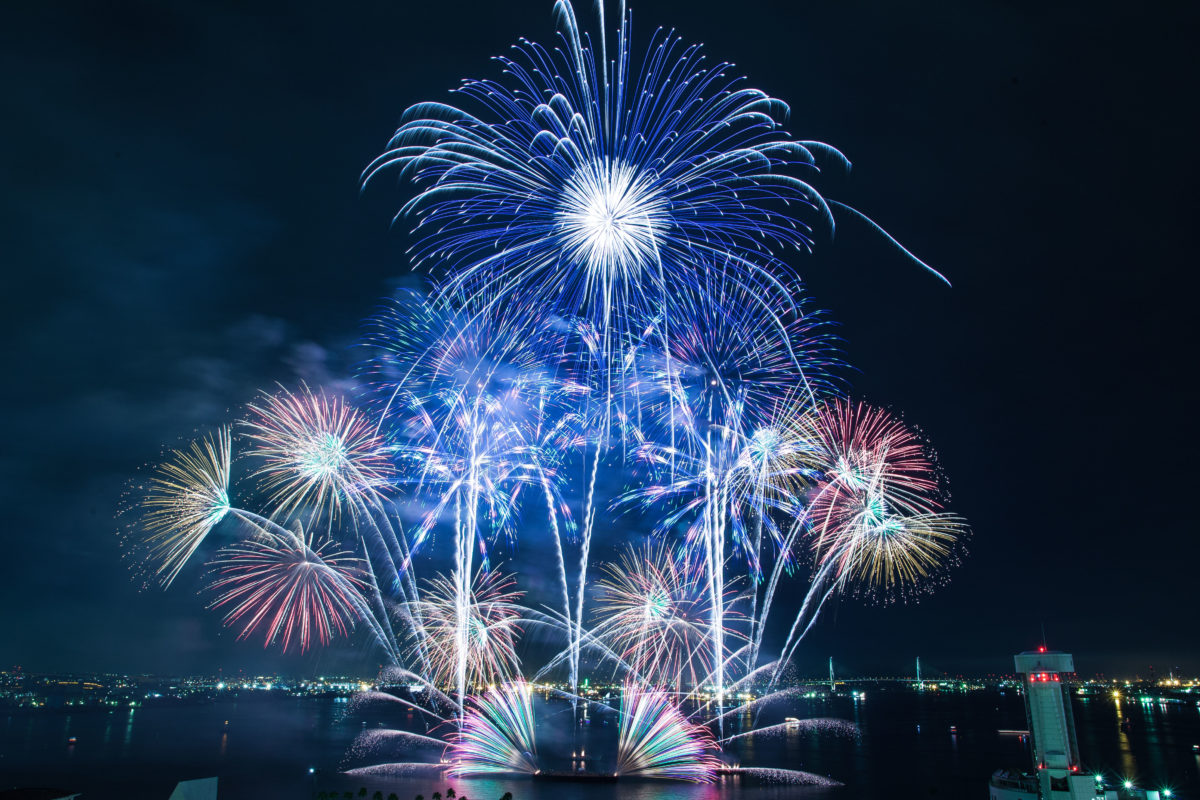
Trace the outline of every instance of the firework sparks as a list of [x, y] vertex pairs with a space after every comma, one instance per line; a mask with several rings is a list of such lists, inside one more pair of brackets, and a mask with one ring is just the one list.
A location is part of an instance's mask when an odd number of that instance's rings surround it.
[[508, 773], [532, 774], [538, 771], [530, 687], [523, 680], [490, 688], [484, 695], [472, 698], [458, 733], [449, 749], [451, 764], [451, 774], [458, 776], [475, 774]]
[[787, 106], [729, 76], [730, 64], [706, 65], [700, 47], [683, 45], [672, 33], [656, 32], [639, 70], [630, 58], [628, 16], [621, 20], [619, 50], [611, 62], [582, 35], [570, 2], [560, 2], [560, 46], [553, 49], [522, 40], [513, 58], [502, 57], [504, 81], [466, 81], [458, 91], [483, 107], [481, 117], [437, 102], [410, 107], [386, 152], [364, 171], [364, 183], [389, 168], [414, 178], [423, 190], [400, 211], [416, 217], [417, 260], [444, 259], [455, 264], [450, 288], [504, 285], [503, 292], [550, 305], [556, 313], [587, 316], [604, 331], [624, 327], [623, 308], [654, 308], [657, 300], [697, 281], [697, 263], [730, 262], [748, 285], [773, 284], [773, 274], [786, 272], [769, 245], [809, 248], [813, 242], [810, 224], [792, 212], [803, 207], [833, 219], [821, 195], [796, 173], [817, 174], [817, 153], [844, 164], [841, 154], [824, 143], [792, 141], [779, 125]]
[[663, 691], [642, 689], [627, 683], [623, 691], [620, 720], [617, 771], [620, 775], [674, 779], [702, 783], [711, 782], [720, 763], [711, 753], [717, 746], [707, 728], [688, 722], [668, 695]]
[[949, 513], [875, 516], [875, 511], [864, 511], [859, 519], [847, 522], [841, 534], [842, 539], [833, 545], [833, 552], [841, 553], [839, 560], [844, 580], [865, 584], [870, 589], [886, 592], [917, 586], [937, 572], [954, 550], [954, 545], [968, 532], [965, 523], [957, 516]]
[[228, 428], [221, 428], [215, 435], [193, 442], [187, 450], [175, 450], [168, 460], [159, 466], [150, 481], [143, 504], [147, 511], [143, 520], [148, 533], [145, 542], [157, 574], [164, 585], [169, 585], [209, 533], [231, 511], [228, 491], [231, 455], [231, 436]]
[[[599, 595], [595, 612], [597, 623], [592, 633], [628, 663], [642, 680], [659, 685], [699, 685], [709, 673], [704, 664], [703, 651], [710, 634], [710, 614], [702, 571], [662, 546], [647, 546], [637, 549], [631, 548], [624, 552], [617, 563], [603, 566], [604, 577], [598, 582]], [[727, 640], [735, 640], [739, 634], [731, 628], [726, 631]], [[734, 620], [736, 615], [729, 615], [726, 624]]]
[[223, 549], [212, 563], [214, 574], [210, 589], [217, 594], [210, 607], [225, 609], [225, 624], [239, 628], [238, 639], [245, 639], [257, 631], [263, 632], [265, 647], [277, 641], [286, 652], [293, 644], [305, 652], [315, 641], [326, 645], [335, 635], [346, 636], [359, 618], [366, 616], [366, 601], [361, 593], [367, 586], [359, 576], [359, 562], [344, 551], [334, 550], [331, 542], [313, 543], [311, 536], [298, 532], [291, 536], [269, 535], [233, 544]]
[[[515, 675], [519, 666], [515, 645], [521, 630], [522, 609], [518, 602], [523, 593], [514, 590], [516, 580], [497, 571], [480, 569], [475, 574], [464, 606], [461, 610], [455, 578], [439, 575], [428, 582], [417, 605], [423, 625], [421, 640], [430, 660], [432, 680], [443, 685], [456, 683], [459, 653], [466, 654], [465, 682], [468, 687], [504, 681]], [[465, 612], [465, 623], [460, 618], [460, 610]]]
[[870, 588], [885, 591], [911, 588], [937, 570], [967, 529], [958, 517], [940, 511], [937, 474], [924, 441], [885, 410], [838, 399], [822, 406], [808, 421], [814, 442], [822, 453], [824, 476], [815, 489], [809, 508], [813, 550], [819, 562], [836, 565], [839, 581], [864, 583]]
[[344, 400], [302, 387], [300, 391], [264, 395], [262, 404], [248, 406], [252, 416], [244, 423], [255, 454], [263, 462], [253, 475], [260, 479], [277, 514], [283, 517], [307, 507], [311, 508], [314, 516], [326, 510], [335, 515], [349, 502], [352, 510], [359, 508], [365, 499], [374, 499], [383, 488], [389, 485], [392, 469], [382, 442], [375, 433], [375, 426]]

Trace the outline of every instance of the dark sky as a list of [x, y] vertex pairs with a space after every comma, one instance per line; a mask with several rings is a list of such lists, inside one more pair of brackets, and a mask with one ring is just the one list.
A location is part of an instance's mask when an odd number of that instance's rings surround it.
[[[828, 612], [802, 650], [801, 667], [816, 673], [830, 654], [849, 672], [902, 673], [919, 653], [929, 670], [982, 672], [1011, 669], [1009, 654], [1039, 643], [1043, 623], [1050, 645], [1073, 651], [1084, 673], [1200, 666], [1191, 598], [1200, 554], [1195, 517], [1195, 220], [1198, 214], [1196, 4], [1069, 3], [641, 0], [635, 4], [635, 37], [670, 25], [790, 104], [792, 134], [835, 144], [855, 162], [853, 173], [824, 183], [826, 194], [864, 209], [954, 282], [953, 290], [934, 282], [849, 219], [814, 257], [792, 256], [815, 301], [840, 321], [855, 394], [901, 411], [929, 435], [951, 480], [952, 506], [975, 527], [969, 555], [948, 587], [915, 605], [878, 607], [847, 599]], [[548, 43], [553, 32], [549, 0], [455, 3], [255, 4], [69, 3], [6, 3], [0, 13], [0, 203], [7, 378], [0, 421], [0, 609], [0, 664], [39, 670], [371, 669], [367, 652], [280, 656], [225, 633], [186, 579], [169, 592], [140, 593], [128, 576], [114, 532], [122, 487], [164, 448], [235, 417], [241, 405], [275, 381], [338, 384], [361, 319], [408, 273], [402, 233], [387, 226], [404, 193], [388, 187], [359, 196], [358, 177], [412, 102], [444, 99], [462, 76], [494, 77], [490, 60], [522, 35]]]

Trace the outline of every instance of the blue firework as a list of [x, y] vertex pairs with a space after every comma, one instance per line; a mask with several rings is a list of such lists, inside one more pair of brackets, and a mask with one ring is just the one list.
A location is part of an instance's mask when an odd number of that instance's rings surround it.
[[695, 291], [678, 291], [665, 301], [656, 316], [644, 325], [622, 358], [623, 386], [635, 399], [625, 404], [639, 415], [625, 423], [636, 430], [635, 439], [680, 442], [680, 438], [703, 438], [712, 426], [727, 425], [731, 414], [744, 426], [767, 424], [781, 399], [797, 393], [813, 404], [821, 397], [840, 394], [841, 386], [837, 374], [843, 366], [827, 315], [810, 307], [796, 286], [785, 298], [745, 288], [725, 268], [706, 270]]
[[585, 388], [558, 375], [554, 358], [537, 333], [546, 325], [530, 308], [507, 314], [481, 298], [431, 301], [414, 293], [399, 293], [372, 320], [364, 345], [370, 355], [359, 368], [365, 394], [387, 425], [401, 480], [429, 505], [416, 531], [416, 547], [420, 547], [438, 522], [448, 517], [468, 520], [467, 538], [477, 538], [485, 558], [484, 529], [490, 527], [492, 535], [512, 535], [516, 509], [523, 488], [532, 486], [547, 493], [557, 505], [561, 462], [581, 438], [579, 415], [572, 410]]
[[788, 106], [732, 76], [730, 64], [706, 65], [699, 45], [685, 45], [673, 32], [657, 30], [640, 62], [630, 57], [630, 15], [623, 10], [612, 60], [602, 35], [599, 53], [580, 28], [570, 2], [561, 0], [555, 5], [560, 45], [553, 50], [523, 39], [510, 56], [497, 58], [504, 70], [501, 80], [466, 80], [457, 91], [480, 107], [477, 115], [443, 103], [422, 103], [408, 109], [387, 150], [364, 171], [364, 184], [384, 170], [397, 169], [420, 187], [398, 215], [415, 218], [415, 260], [445, 264], [447, 289], [455, 292], [493, 286], [497, 302], [512, 296], [535, 299], [562, 314], [585, 316], [606, 335], [611, 329], [626, 330], [626, 309], [655, 309], [664, 296], [699, 283], [705, 264], [723, 264], [746, 286], [775, 285], [783, 266], [776, 254], [780, 249], [812, 247], [814, 222], [823, 216], [832, 224], [830, 207], [810, 181], [818, 174], [818, 154], [842, 166], [847, 160], [828, 144], [792, 140], [781, 125]]

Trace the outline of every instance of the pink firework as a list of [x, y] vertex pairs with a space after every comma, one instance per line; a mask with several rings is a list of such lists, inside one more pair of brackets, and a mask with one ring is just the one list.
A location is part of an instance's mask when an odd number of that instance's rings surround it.
[[[711, 605], [703, 572], [684, 556], [672, 552], [663, 545], [652, 546], [648, 544], [638, 548], [628, 547], [617, 562], [603, 566], [604, 577], [599, 581], [593, 634], [630, 666], [641, 680], [670, 686], [699, 685], [708, 677], [706, 644], [711, 634]], [[744, 642], [746, 637], [734, 626], [742, 620], [742, 614], [726, 610], [723, 616], [723, 638], [730, 644]], [[728, 591], [722, 601], [728, 605], [736, 595]]]
[[298, 533], [292, 536], [269, 534], [261, 538], [248, 540], [224, 548], [213, 562], [214, 576], [210, 587], [217, 595], [210, 607], [225, 609], [225, 624], [239, 629], [238, 638], [244, 639], [259, 631], [264, 635], [264, 647], [278, 641], [285, 651], [296, 645], [303, 653], [316, 641], [325, 646], [335, 635], [346, 636], [352, 629], [356, 620], [366, 615], [366, 601], [362, 593], [366, 586], [359, 576], [358, 560], [346, 552], [335, 550], [331, 542], [313, 543], [311, 538]]
[[308, 507], [315, 515], [326, 510], [335, 515], [348, 503], [352, 512], [361, 507], [363, 500], [373, 499], [388, 485], [393, 469], [384, 444], [377, 434], [375, 425], [341, 398], [303, 388], [299, 391], [265, 395], [262, 404], [248, 406], [252, 416], [244, 423], [254, 447], [253, 453], [263, 462], [253, 474], [260, 479], [279, 515], [285, 516]]
[[873, 586], [887, 588], [910, 585], [931, 574], [952, 551], [953, 542], [966, 532], [959, 518], [941, 512], [938, 476], [926, 444], [918, 435], [885, 410], [846, 400], [835, 400], [825, 404], [803, 422], [821, 459], [821, 480], [816, 484], [808, 512], [812, 533], [812, 547], [819, 563], [835, 568], [839, 580], [861, 580]]

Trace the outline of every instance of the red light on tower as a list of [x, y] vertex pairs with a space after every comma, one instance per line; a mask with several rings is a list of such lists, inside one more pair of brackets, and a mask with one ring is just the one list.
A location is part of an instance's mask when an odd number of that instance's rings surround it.
[[1037, 652], [1042, 653], [1046, 652], [1046, 648], [1043, 644], [1041, 647], [1040, 645]]

